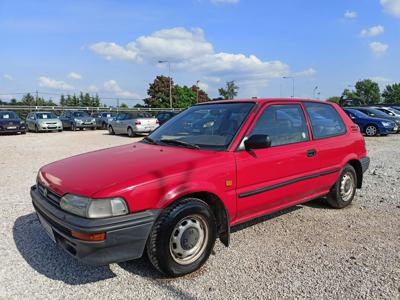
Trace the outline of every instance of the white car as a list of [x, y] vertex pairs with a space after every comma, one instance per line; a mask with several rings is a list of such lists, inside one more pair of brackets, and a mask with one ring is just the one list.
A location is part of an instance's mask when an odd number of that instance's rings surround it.
[[108, 128], [110, 135], [117, 134], [128, 134], [128, 136], [133, 137], [137, 134], [147, 134], [155, 130], [159, 125], [159, 121], [154, 117], [150, 114], [145, 112], [124, 112], [118, 114], [115, 119], [109, 122]]
[[400, 117], [400, 111], [396, 109], [389, 107], [374, 107], [374, 108], [379, 110], [391, 116], [396, 117]]

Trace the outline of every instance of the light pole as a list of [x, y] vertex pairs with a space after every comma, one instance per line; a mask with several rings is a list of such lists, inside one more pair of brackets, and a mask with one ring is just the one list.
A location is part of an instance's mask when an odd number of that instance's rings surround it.
[[197, 80], [196, 83], [196, 88], [197, 86], [196, 91], [196, 103], [198, 103], [199, 93], [199, 84], [200, 80]]
[[286, 79], [292, 79], [292, 96], [290, 97], [294, 98], [295, 92], [295, 78], [292, 76], [285, 76], [281, 78]]
[[159, 60], [158, 63], [166, 63], [168, 64], [168, 68], [169, 84], [169, 94], [170, 108], [172, 109], [173, 106], [172, 101], [172, 83], [171, 72], [171, 68], [170, 61], [166, 60]]

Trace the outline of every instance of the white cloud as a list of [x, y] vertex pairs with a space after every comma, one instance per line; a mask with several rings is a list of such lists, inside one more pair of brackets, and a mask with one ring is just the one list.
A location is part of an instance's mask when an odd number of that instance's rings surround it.
[[393, 82], [393, 80], [382, 76], [375, 76], [377, 77], [372, 77], [371, 80], [376, 82], [380, 84], [385, 84]]
[[38, 78], [38, 80], [39, 86], [53, 89], [64, 90], [71, 90], [75, 88], [71, 85], [63, 81], [59, 81], [54, 79], [49, 78], [49, 77], [42, 76]]
[[377, 55], [378, 56], [384, 55], [387, 51], [389, 47], [389, 45], [378, 42], [373, 42], [369, 44], [370, 49], [374, 52], [373, 53]]
[[393, 15], [397, 17], [400, 17], [400, 1], [398, 0], [380, 0], [380, 2], [385, 12], [389, 14]]
[[358, 16], [357, 12], [353, 11], [347, 10], [344, 14], [345, 17], [351, 19], [357, 18], [357, 14]]
[[294, 76], [299, 77], [311, 77], [316, 76], [314, 75], [318, 72], [313, 68], [311, 68], [298, 72], [294, 73]]
[[381, 25], [376, 25], [378, 26], [374, 26], [367, 29], [362, 30], [360, 34], [361, 37], [370, 37], [377, 36], [384, 33], [384, 27]]
[[[195, 28], [190, 30], [180, 27], [175, 28], [164, 29], [157, 31], [147, 36], [142, 36], [124, 46], [111, 42], [101, 42], [93, 44], [89, 48], [95, 53], [109, 60], [114, 59], [120, 59], [137, 63], [142, 62], [157, 65], [158, 60], [168, 60], [171, 64], [172, 71], [198, 72], [201, 76], [210, 78], [209, 82], [214, 82], [217, 77], [219, 81], [234, 80], [248, 84], [264, 87], [269, 79], [282, 77], [291, 73], [289, 66], [280, 60], [270, 61], [263, 60], [254, 55], [247, 55], [239, 53], [216, 52], [212, 44], [206, 40], [203, 30], [199, 28]], [[302, 72], [310, 73], [316, 73], [310, 69]], [[158, 64], [158, 67], [165, 68], [166, 64]], [[305, 74], [307, 77], [311, 74]]]
[[139, 98], [139, 96], [135, 93], [128, 91], [122, 89], [119, 85], [116, 80], [109, 80], [104, 83], [104, 89], [107, 91], [115, 93], [117, 96], [127, 98]]
[[81, 80], [82, 79], [82, 75], [78, 73], [74, 72], [70, 72], [68, 75], [69, 78], [77, 80]]
[[201, 90], [206, 91], [208, 90], [209, 86], [207, 83], [200, 81], [198, 84], [198, 86]]
[[239, 0], [209, 0], [212, 2], [210, 3], [217, 4], [235, 4], [239, 3]]
[[13, 77], [12, 76], [8, 74], [4, 74], [3, 77], [3, 79], [11, 81], [13, 80]]
[[92, 85], [88, 86], [88, 91], [93, 92], [98, 92], [99, 90], [97, 86], [95, 85]]

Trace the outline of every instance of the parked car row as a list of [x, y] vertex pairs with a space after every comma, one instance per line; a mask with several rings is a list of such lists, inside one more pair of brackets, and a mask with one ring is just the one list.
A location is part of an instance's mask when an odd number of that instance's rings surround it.
[[393, 133], [400, 133], [400, 110], [395, 107], [387, 106], [389, 107], [377, 106], [366, 107], [362, 107], [345, 107], [344, 110], [354, 123], [358, 125], [361, 132], [368, 136], [375, 136], [379, 135], [384, 136]]
[[0, 111], [0, 133], [20, 133], [24, 134], [28, 131], [39, 132], [57, 131], [60, 132], [65, 129], [69, 129], [73, 131], [87, 129], [95, 130], [100, 129], [108, 130], [110, 134], [125, 134], [132, 136], [139, 134], [146, 134], [151, 132], [159, 126], [179, 113], [169, 111], [159, 112], [155, 118], [149, 112], [123, 112], [119, 113], [107, 112], [97, 112], [90, 114], [84, 111], [63, 111], [59, 117], [52, 112], [40, 111], [30, 112], [27, 116], [25, 121], [20, 118], [15, 112], [9, 111]]

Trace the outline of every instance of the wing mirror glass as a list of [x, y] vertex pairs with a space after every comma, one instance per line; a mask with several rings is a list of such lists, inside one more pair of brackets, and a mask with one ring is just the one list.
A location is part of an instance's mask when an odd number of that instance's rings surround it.
[[267, 135], [258, 134], [250, 136], [247, 140], [244, 141], [245, 149], [248, 150], [260, 149], [267, 148], [271, 147], [271, 138]]

